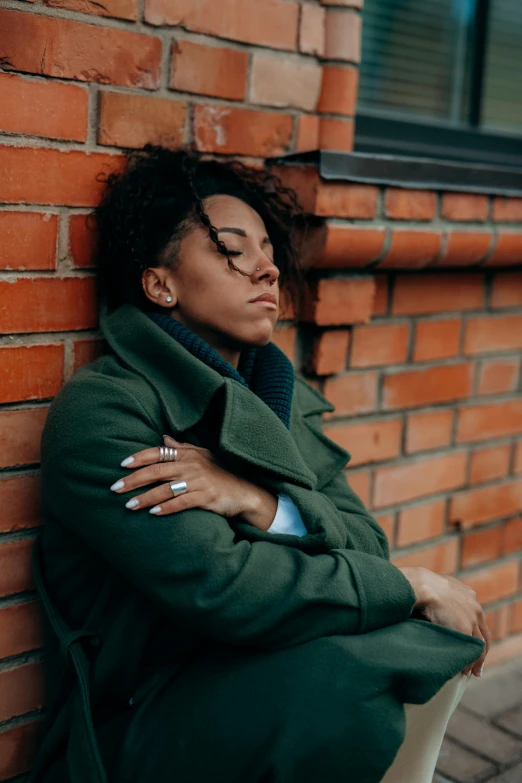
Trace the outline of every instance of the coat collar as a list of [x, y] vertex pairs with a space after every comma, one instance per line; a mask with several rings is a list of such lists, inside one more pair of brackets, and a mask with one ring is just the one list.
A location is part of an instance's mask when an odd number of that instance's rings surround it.
[[225, 378], [198, 359], [166, 333], [135, 305], [125, 304], [110, 313], [101, 314], [100, 327], [109, 346], [124, 364], [144, 377], [155, 390], [160, 400], [168, 422], [174, 433], [186, 432], [200, 421], [218, 390], [224, 389], [224, 412], [220, 435], [220, 448], [251, 465], [262, 468], [287, 480], [312, 488], [316, 485], [316, 475], [305, 462], [292, 435], [273, 411], [251, 391], [230, 378]]

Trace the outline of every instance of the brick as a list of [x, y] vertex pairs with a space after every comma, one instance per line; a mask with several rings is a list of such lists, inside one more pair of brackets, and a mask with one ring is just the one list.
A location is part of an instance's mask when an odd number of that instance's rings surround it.
[[63, 375], [64, 345], [60, 343], [50, 345], [6, 346], [0, 347], [0, 399], [5, 403], [36, 399], [45, 399], [55, 396], [62, 385]]
[[[511, 633], [517, 633], [522, 632], [522, 600], [513, 602], [512, 606], [511, 625]], [[496, 722], [498, 725], [503, 726], [509, 729], [509, 724], [502, 715]], [[520, 735], [522, 732], [522, 723], [520, 723], [521, 729], [514, 732]], [[516, 712], [522, 717], [522, 708]]]
[[522, 271], [517, 270], [513, 272], [500, 272], [495, 275], [493, 280], [491, 298], [491, 307], [495, 308], [518, 307], [522, 307]]
[[[494, 636], [495, 640], [500, 640], [505, 638], [509, 634], [510, 612], [510, 605], [504, 605], [497, 610], [496, 615], [496, 627]], [[518, 754], [520, 757], [520, 750], [518, 746]]]
[[30, 663], [4, 670], [0, 672], [0, 690], [2, 694], [2, 699], [0, 705], [0, 721], [5, 721], [18, 716], [42, 709], [44, 705], [44, 668], [42, 663]]
[[[39, 278], [20, 278], [14, 282], [0, 282], [0, 333], [4, 334], [71, 330], [95, 328], [97, 324], [97, 306], [95, 290], [96, 279], [90, 277], [76, 278], [59, 278], [41, 277]], [[26, 303], [38, 303], [29, 307]], [[60, 306], [55, 306], [58, 301]]]
[[515, 449], [514, 473], [519, 474], [517, 473], [522, 473], [522, 442], [517, 442]]
[[103, 189], [103, 184], [95, 179], [101, 172], [116, 171], [122, 168], [124, 161], [122, 156], [70, 150], [66, 151], [33, 147], [0, 146], [0, 168], [3, 173], [0, 183], [0, 201], [13, 203], [17, 202], [77, 206], [94, 206], [99, 202]]
[[73, 341], [73, 372], [88, 363], [93, 361], [107, 352], [105, 341], [97, 339], [83, 339]]
[[405, 567], [423, 567], [440, 574], [450, 574], [456, 571], [458, 562], [458, 542], [455, 538], [446, 542], [421, 549], [407, 554], [392, 556], [392, 563], [400, 568]]
[[502, 550], [503, 554], [509, 554], [515, 551], [522, 550], [522, 517], [520, 517], [515, 519], [509, 520], [505, 523], [504, 530], [504, 537]]
[[0, 658], [9, 657], [40, 648], [43, 643], [43, 639], [41, 623], [40, 607], [36, 600], [7, 606], [0, 609]]
[[519, 565], [517, 561], [512, 561], [494, 566], [490, 566], [478, 572], [460, 577], [461, 581], [476, 591], [478, 601], [482, 604], [487, 604], [513, 594], [517, 591], [518, 583], [518, 571]]
[[496, 728], [476, 715], [462, 710], [453, 716], [447, 727], [447, 735], [463, 745], [475, 751], [479, 755], [484, 756], [502, 765], [510, 764], [519, 759], [521, 754], [519, 741]]
[[456, 311], [481, 309], [484, 305], [484, 275], [477, 274], [440, 273], [428, 276], [424, 273], [418, 274], [400, 275], [395, 282], [392, 305], [392, 315], [418, 315]]
[[355, 113], [358, 85], [358, 69], [350, 67], [344, 67], [325, 65], [323, 71], [321, 91], [317, 111], [321, 113], [346, 115], [352, 117]]
[[518, 399], [511, 401], [476, 405], [463, 408], [458, 412], [457, 440], [459, 443], [493, 439], [515, 435], [522, 433], [522, 400]]
[[341, 9], [328, 9], [326, 13], [325, 28], [325, 57], [330, 60], [337, 60], [355, 63], [359, 63], [361, 59], [362, 16], [352, 11]]
[[295, 51], [298, 34], [298, 4], [284, 0], [263, 0], [262, 4], [254, 0], [222, 0], [218, 3], [213, 0], [200, 0], [196, 3], [188, 3], [184, 0], [146, 0], [145, 9], [145, 21], [153, 25], [161, 26], [165, 25], [182, 27], [190, 31], [268, 47]]
[[486, 220], [488, 216], [489, 202], [488, 196], [477, 194], [446, 193], [442, 195], [441, 213], [441, 217], [453, 221], [478, 221], [482, 222]]
[[0, 233], [2, 240], [0, 247], [0, 268], [10, 270], [48, 270], [56, 268], [56, 245], [58, 221], [58, 216], [46, 213], [5, 211], [0, 211]]
[[442, 234], [437, 231], [423, 231], [415, 229], [393, 229], [390, 247], [380, 264], [378, 268], [410, 268], [414, 269], [423, 268], [435, 259], [441, 246]]
[[311, 288], [303, 307], [302, 320], [307, 321], [312, 321], [319, 326], [326, 326], [349, 325], [359, 323], [367, 323], [371, 317], [375, 292], [375, 281], [371, 278], [354, 278], [348, 279], [326, 279], [320, 280]]
[[413, 361], [420, 362], [451, 358], [457, 356], [459, 352], [460, 334], [462, 322], [461, 318], [449, 318], [445, 319], [419, 321], [415, 326], [413, 356]]
[[0, 90], [2, 94], [2, 102], [0, 106], [0, 128], [5, 132], [59, 139], [85, 141], [87, 137], [88, 90], [78, 86], [54, 82], [33, 81], [10, 73], [0, 73]]
[[344, 119], [323, 117], [320, 119], [319, 138], [319, 145], [320, 149], [347, 152], [353, 151], [355, 126], [352, 119]]
[[247, 109], [238, 109], [224, 106], [204, 105], [195, 105], [194, 110], [193, 129], [196, 149], [201, 152], [213, 152], [227, 154], [236, 154], [266, 157], [280, 155], [286, 152], [292, 135], [293, 121], [291, 115], [256, 111]]
[[352, 331], [352, 347], [350, 361], [350, 367], [359, 368], [392, 364], [400, 364], [406, 361], [408, 352], [410, 325], [406, 324], [394, 324], [355, 326]]
[[391, 548], [393, 542], [395, 522], [395, 514], [387, 514], [385, 515], [380, 515], [375, 518], [378, 523], [385, 533]]
[[522, 260], [522, 233], [515, 233], [499, 232], [496, 244], [492, 254], [486, 262], [486, 266], [492, 265], [497, 266], [521, 264]]
[[451, 525], [459, 523], [460, 527], [466, 528], [512, 515], [518, 512], [522, 506], [522, 483], [517, 480], [494, 485], [489, 485], [459, 492], [454, 494], [451, 499], [449, 516]]
[[292, 300], [287, 291], [283, 288], [281, 288], [280, 292], [279, 311], [278, 316], [279, 320], [292, 320], [295, 318], [294, 305]]
[[41, 721], [32, 721], [0, 732], [0, 779], [5, 780], [21, 774], [31, 769], [40, 741], [42, 726]]
[[15, 467], [40, 462], [40, 440], [48, 409], [43, 407], [36, 409], [27, 409], [15, 411], [0, 411], [0, 430], [2, 434], [0, 441], [0, 468], [9, 467]]
[[298, 152], [315, 150], [319, 148], [319, 124], [321, 119], [316, 115], [301, 114], [298, 118], [296, 142], [296, 146], [295, 151]]
[[290, 107], [310, 111], [315, 111], [320, 92], [322, 69], [320, 64], [314, 60], [303, 59], [295, 61], [287, 57], [260, 53], [255, 53], [252, 58], [249, 97], [249, 102], [267, 106]]
[[160, 98], [143, 95], [137, 95], [104, 92], [100, 93], [100, 107], [98, 137], [98, 143], [101, 145], [142, 148], [146, 143], [162, 143], [172, 147], [179, 146], [183, 141], [187, 109], [185, 102], [173, 100], [169, 98]]
[[34, 539], [21, 539], [23, 540], [7, 542], [0, 545], [0, 596], [3, 597], [29, 590], [34, 587], [30, 560]]
[[471, 454], [470, 469], [470, 484], [478, 484], [497, 479], [502, 478], [507, 475], [509, 468], [511, 449], [509, 444], [498, 446], [492, 446], [474, 450]]
[[520, 371], [520, 359], [509, 359], [485, 361], [481, 363], [479, 378], [478, 395], [488, 395], [504, 393], [513, 391], [517, 388]]
[[461, 565], [462, 568], [470, 567], [476, 565], [495, 559], [500, 556], [502, 531], [501, 527], [497, 526], [495, 528], [476, 531], [463, 536], [462, 542]]
[[37, 527], [41, 521], [40, 488], [40, 474], [31, 474], [4, 478], [0, 479], [0, 499], [3, 512], [0, 521], [0, 532], [10, 532]]
[[375, 471], [373, 505], [378, 508], [401, 503], [434, 494], [454, 490], [462, 486], [465, 480], [467, 456], [464, 452], [455, 452], [449, 454], [407, 461], [402, 464], [382, 467]]
[[325, 51], [325, 12], [324, 8], [308, 3], [304, 3], [301, 7], [301, 12], [299, 30], [299, 49], [302, 53], [322, 56]]
[[331, 426], [325, 429], [325, 434], [336, 443], [350, 452], [351, 456], [350, 465], [356, 467], [365, 464], [385, 461], [393, 459], [399, 456], [401, 447], [402, 425], [402, 419], [390, 419], [371, 422], [353, 423], [340, 426]]
[[[441, 780], [446, 779], [446, 775], [452, 775], [453, 780], [468, 781], [475, 782], [485, 780], [495, 771], [496, 767], [489, 761], [476, 755], [445, 738], [442, 744], [437, 763], [437, 771], [441, 773]], [[438, 783], [439, 777], [436, 775], [434, 779], [435, 783]]]
[[205, 95], [233, 100], [243, 100], [246, 93], [246, 83], [248, 63], [248, 54], [242, 51], [214, 46], [209, 46], [184, 40], [177, 40], [173, 45], [173, 55], [170, 87], [180, 91]]
[[373, 314], [375, 316], [388, 314], [389, 287], [388, 285], [389, 279], [387, 275], [381, 274], [375, 274], [376, 289]]
[[[375, 217], [377, 212], [378, 188], [368, 185], [353, 185], [342, 183], [335, 183], [323, 182], [318, 186], [315, 208], [315, 214], [322, 216], [331, 216], [339, 218], [371, 219]], [[341, 227], [330, 225], [328, 230], [334, 233], [336, 229], [347, 232], [343, 236], [351, 235], [355, 243], [363, 244], [370, 235], [366, 228], [358, 229], [352, 226], [345, 226]], [[378, 236], [379, 247], [382, 247], [381, 239], [382, 235], [381, 229], [376, 231], [372, 236]]]
[[[522, 635], [518, 635], [507, 639], [495, 644], [488, 655], [488, 666], [492, 667], [504, 662], [511, 660], [522, 654]], [[518, 783], [522, 769], [522, 765], [518, 765], [503, 773], [503, 776], [491, 781], [491, 783]]]
[[[482, 682], [476, 681], [472, 686], [466, 690], [460, 703], [467, 711], [493, 719], [497, 722], [496, 716], [520, 705], [520, 692], [519, 687], [513, 687], [519, 683], [518, 676], [508, 672], [504, 673], [500, 672], [493, 677], [485, 678]], [[490, 660], [492, 651], [491, 649], [486, 660], [486, 668], [491, 665]]]
[[314, 342], [311, 364], [311, 370], [318, 375], [328, 375], [341, 372], [345, 369], [347, 360], [347, 355], [350, 339], [350, 333], [346, 330], [329, 330], [322, 333]]
[[30, 14], [20, 11], [4, 9], [0, 11], [0, 27], [3, 33], [4, 46], [2, 54], [9, 59], [10, 69], [63, 79], [114, 84], [154, 90], [158, 88], [161, 62], [161, 40], [151, 35], [144, 35], [134, 32], [78, 22], [55, 17]]
[[369, 227], [328, 225], [327, 230], [326, 244], [320, 257], [314, 267], [337, 269], [363, 267], [375, 260], [381, 252], [384, 245], [386, 233], [385, 229]]
[[500, 222], [522, 222], [522, 198], [500, 197], [495, 197], [493, 201], [493, 205], [492, 220]]
[[295, 328], [292, 327], [288, 328], [276, 328], [272, 336], [272, 342], [283, 351], [292, 363], [295, 361], [295, 355], [297, 332]]
[[45, 5], [101, 16], [119, 18], [132, 21], [136, 21], [138, 17], [137, 10], [137, 0], [104, 0], [103, 4], [99, 3], [94, 3], [89, 0], [44, 0]]
[[473, 365], [465, 363], [460, 363], [405, 371], [387, 375], [384, 380], [383, 395], [383, 406], [386, 410], [448, 402], [468, 397], [471, 393], [472, 385]]
[[355, 494], [360, 498], [364, 505], [368, 507], [370, 502], [370, 471], [366, 469], [352, 470], [347, 470], [347, 477], [349, 485]]
[[446, 502], [442, 499], [428, 503], [423, 503], [401, 510], [399, 514], [397, 537], [396, 545], [400, 548], [441, 536], [444, 532]]
[[447, 233], [446, 244], [444, 251], [436, 261], [434, 266], [449, 266], [453, 267], [473, 265], [483, 260], [489, 251], [493, 237], [492, 232], [450, 231]]
[[377, 388], [378, 376], [376, 372], [364, 372], [362, 373], [354, 373], [326, 380], [324, 387], [324, 394], [336, 408], [335, 415], [357, 415], [363, 413], [368, 413], [376, 409], [377, 397]]
[[437, 202], [435, 193], [431, 191], [417, 190], [411, 190], [396, 188], [387, 188], [385, 195], [385, 200], [384, 207], [386, 217], [396, 220], [429, 221], [435, 218]]
[[443, 447], [450, 444], [452, 435], [453, 413], [450, 409], [438, 411], [425, 412], [412, 414], [408, 417], [406, 434], [405, 451], [409, 454]]
[[464, 342], [464, 352], [469, 355], [504, 350], [516, 350], [522, 348], [522, 315], [499, 316], [470, 318], [466, 324]]
[[69, 246], [73, 267], [82, 269], [94, 267], [94, 256], [96, 241], [96, 235], [94, 227], [92, 223], [87, 222], [88, 215], [82, 214], [74, 214], [69, 216]]

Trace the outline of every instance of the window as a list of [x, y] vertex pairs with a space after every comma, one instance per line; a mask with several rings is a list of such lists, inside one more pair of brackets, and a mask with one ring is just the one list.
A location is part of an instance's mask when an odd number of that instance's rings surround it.
[[355, 151], [376, 151], [514, 165], [522, 165], [522, 0], [365, 0], [363, 15], [363, 41]]

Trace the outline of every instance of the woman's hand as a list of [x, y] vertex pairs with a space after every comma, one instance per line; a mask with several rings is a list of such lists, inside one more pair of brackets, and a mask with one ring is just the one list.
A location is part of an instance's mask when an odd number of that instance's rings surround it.
[[468, 674], [471, 670], [475, 676], [481, 676], [484, 661], [489, 651], [491, 636], [482, 607], [477, 600], [475, 591], [453, 577], [439, 575], [425, 568], [417, 567], [404, 567], [399, 569], [410, 583], [417, 597], [415, 608], [424, 619], [484, 640], [486, 644], [483, 653], [475, 662], [464, 669], [463, 673]]
[[[159, 447], [149, 448], [131, 455], [122, 463], [122, 467], [131, 467], [133, 472], [113, 484], [110, 489], [120, 494], [133, 492], [151, 484], [161, 484], [141, 494], [134, 494], [125, 506], [131, 510], [150, 508], [150, 513], [159, 516], [197, 507], [211, 511], [226, 517], [242, 516], [244, 520], [264, 531], [272, 524], [277, 508], [277, 500], [272, 494], [233, 474], [218, 465], [212, 453], [207, 449], [187, 444], [179, 443], [174, 439], [164, 435], [164, 444], [178, 449], [177, 461], [159, 462]], [[187, 486], [187, 491], [174, 497], [169, 481], [185, 481]]]

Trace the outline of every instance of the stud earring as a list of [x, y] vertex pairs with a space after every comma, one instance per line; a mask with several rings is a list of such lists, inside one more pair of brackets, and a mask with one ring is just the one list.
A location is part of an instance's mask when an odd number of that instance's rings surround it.
[[167, 303], [168, 303], [172, 302], [172, 298], [169, 294], [166, 298]]
[[259, 271], [260, 270], [259, 266], [257, 269], [256, 267], [256, 271]]

